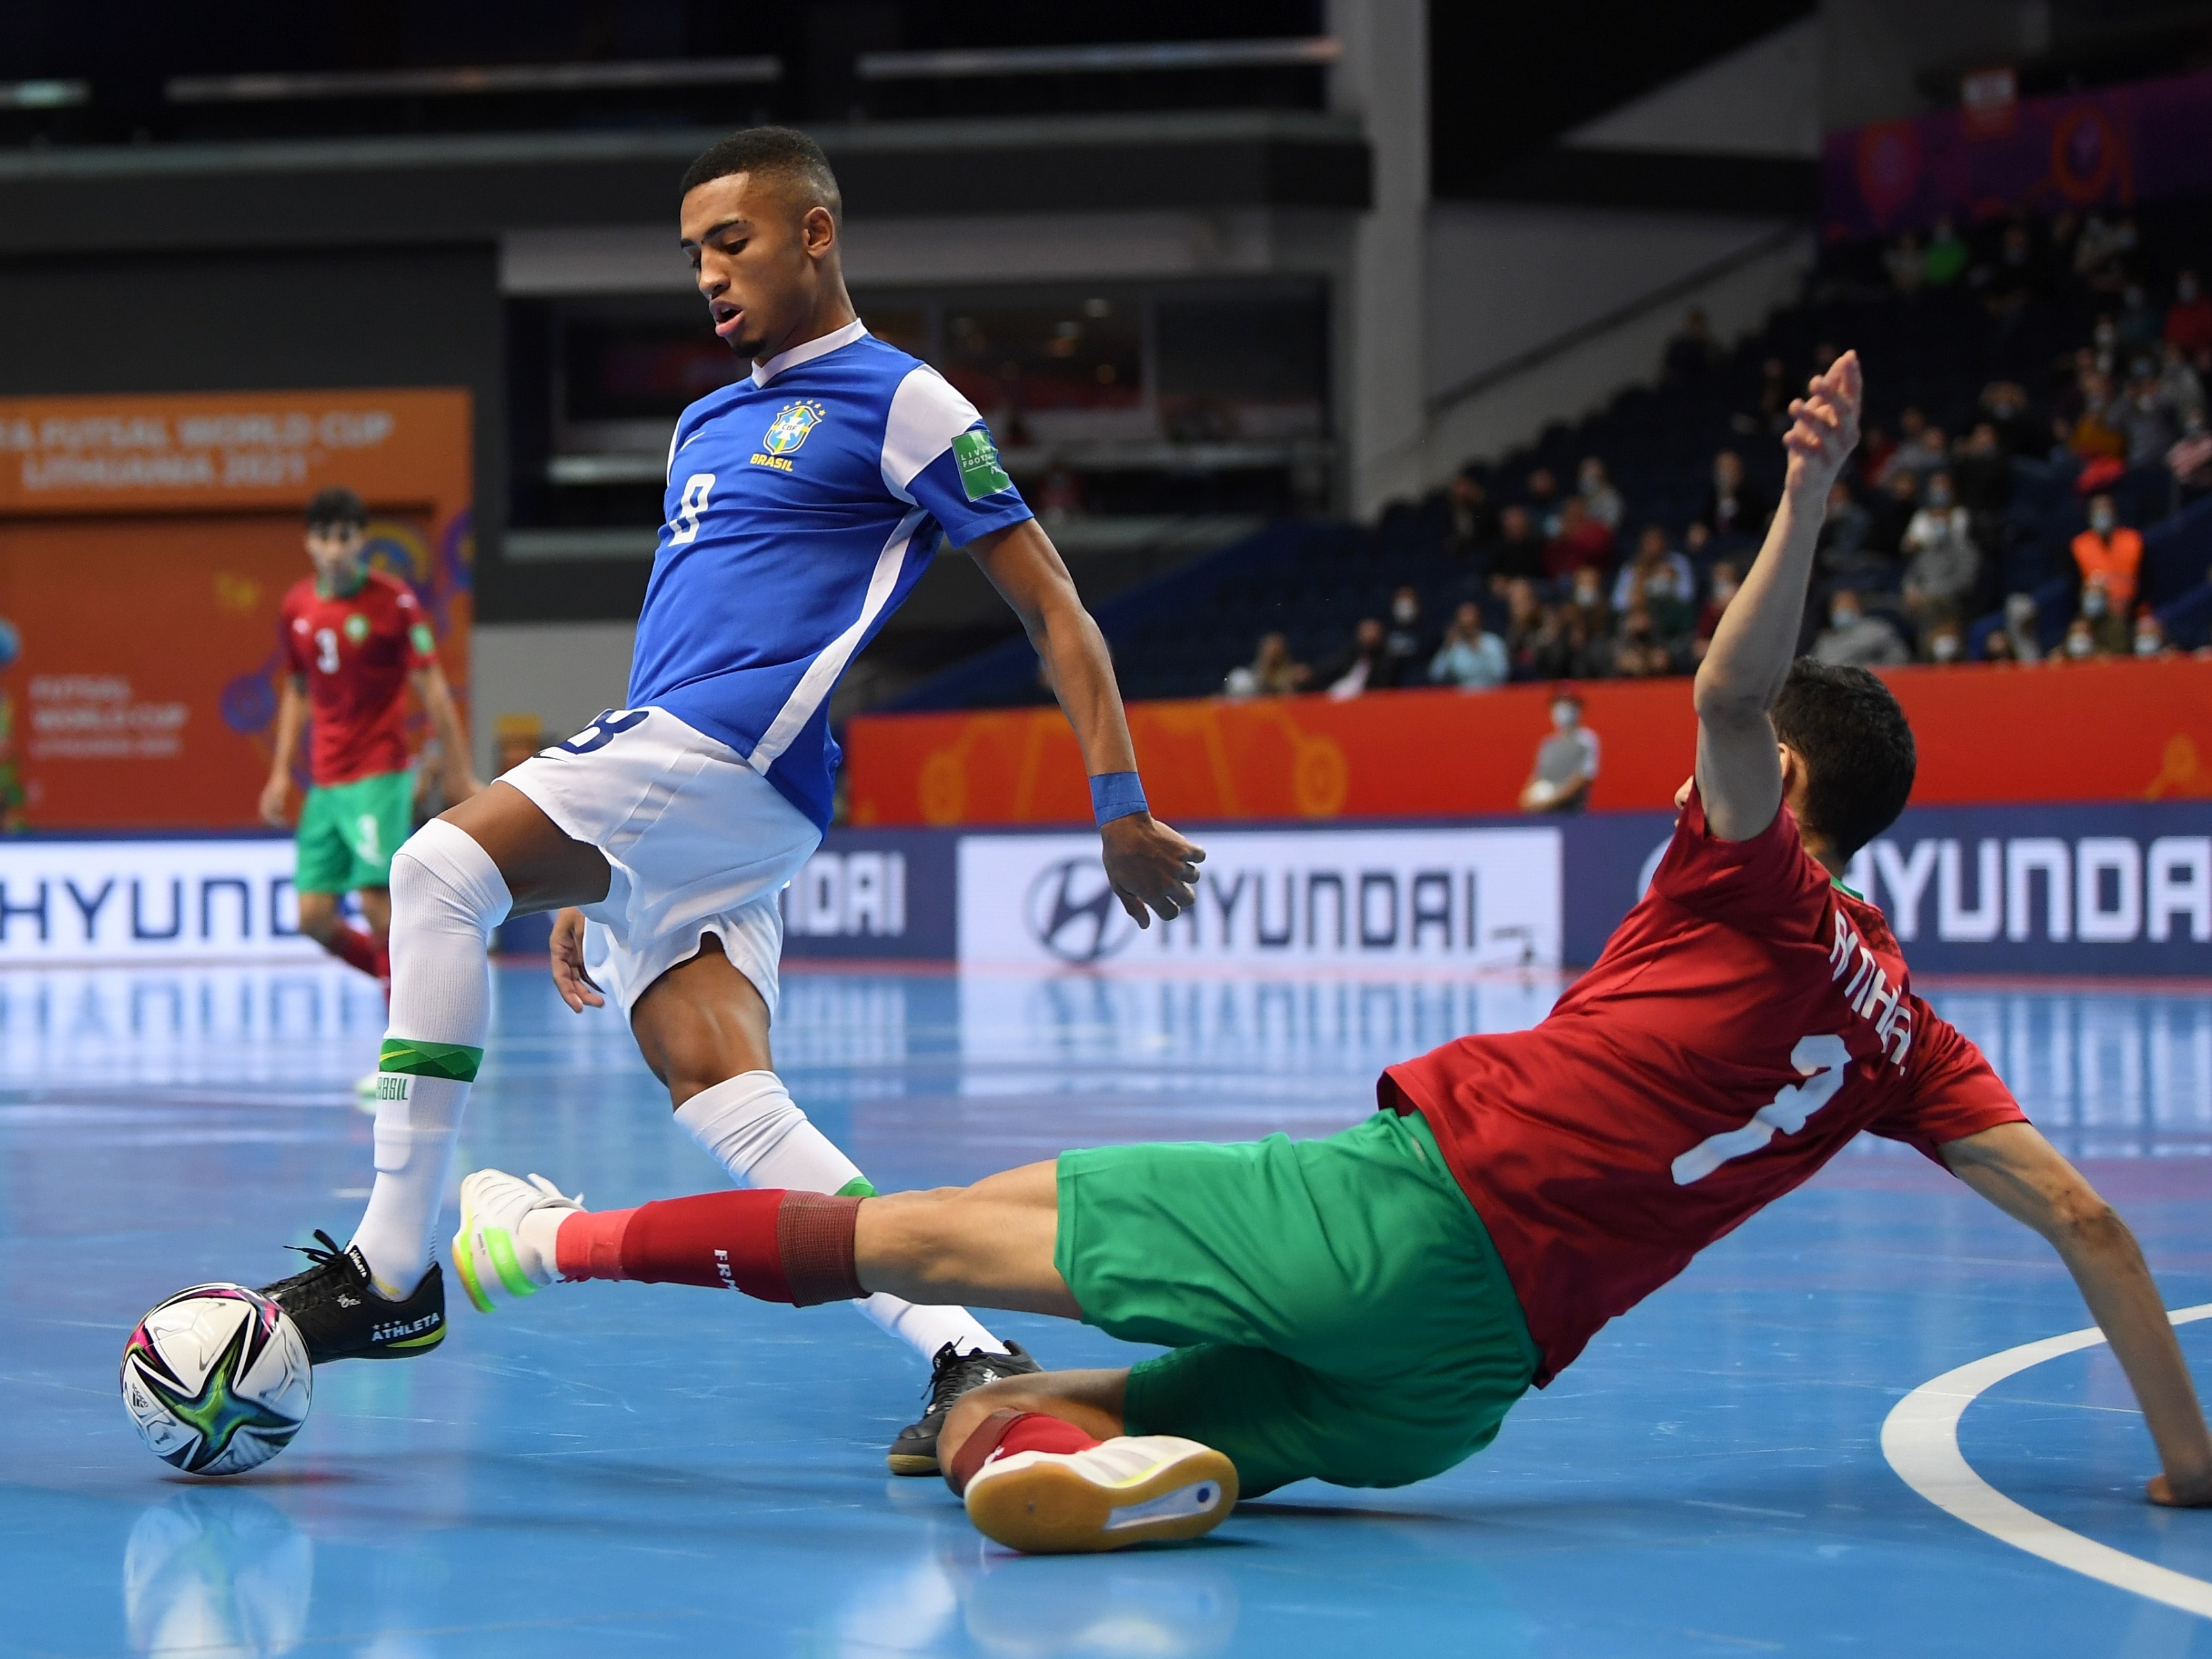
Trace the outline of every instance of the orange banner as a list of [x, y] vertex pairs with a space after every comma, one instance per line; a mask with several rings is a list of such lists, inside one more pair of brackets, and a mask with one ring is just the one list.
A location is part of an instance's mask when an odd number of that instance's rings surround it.
[[[1512, 813], [1550, 721], [1551, 688], [1529, 684], [1472, 695], [1447, 690], [1386, 692], [1341, 702], [1315, 696], [1235, 702], [1221, 699], [1133, 704], [1128, 713], [1149, 801], [1162, 818], [1185, 822], [1448, 817]], [[2212, 797], [2212, 661], [2165, 659], [2014, 669], [1904, 669], [1886, 675], [1911, 720], [1920, 757], [1916, 805]], [[855, 825], [1066, 823], [1091, 817], [1080, 752], [1060, 710], [1051, 706], [1029, 710], [854, 717], [846, 735], [848, 817]], [[1692, 765], [1696, 727], [1686, 678], [1585, 684], [1585, 723], [1601, 738], [1603, 763], [1590, 803], [1597, 810], [1665, 808]]]
[[370, 505], [370, 562], [414, 585], [431, 616], [447, 676], [465, 700], [472, 611], [471, 408], [466, 391], [434, 389], [0, 400], [0, 827], [54, 829], [233, 828], [251, 825], [268, 763], [280, 675], [276, 609], [286, 589], [308, 571], [300, 511], [317, 489], [345, 483]]

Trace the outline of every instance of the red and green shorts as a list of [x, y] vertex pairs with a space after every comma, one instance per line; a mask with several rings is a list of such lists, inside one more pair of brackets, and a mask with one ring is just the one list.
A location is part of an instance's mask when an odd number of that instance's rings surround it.
[[338, 894], [369, 888], [387, 888], [392, 858], [410, 831], [413, 804], [413, 774], [404, 770], [372, 775], [343, 783], [311, 788], [307, 793], [295, 833], [295, 888], [299, 892]]
[[1090, 1323], [1123, 1340], [1169, 1345], [1173, 1351], [1132, 1369], [1124, 1410], [1127, 1433], [1181, 1435], [1227, 1453], [1247, 1496], [1308, 1477], [1349, 1486], [1397, 1486], [1443, 1472], [1487, 1445], [1533, 1378], [1540, 1357], [1494, 1245], [1418, 1114], [1380, 1113], [1340, 1135], [1297, 1142], [1279, 1134], [1248, 1145], [1161, 1144], [1072, 1152], [1059, 1158], [1056, 1265]]

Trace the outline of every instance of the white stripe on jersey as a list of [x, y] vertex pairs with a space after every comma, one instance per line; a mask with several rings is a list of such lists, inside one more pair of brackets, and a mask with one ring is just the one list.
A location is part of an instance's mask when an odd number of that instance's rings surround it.
[[910, 503], [915, 499], [905, 486], [951, 447], [953, 440], [975, 425], [981, 418], [973, 405], [934, 370], [923, 364], [911, 370], [899, 383], [890, 403], [880, 467], [884, 483], [896, 496]]
[[919, 509], [904, 516], [879, 555], [858, 619], [813, 659], [792, 694], [747, 758], [749, 766], [763, 776], [790, 745], [833, 689], [860, 641], [887, 604], [898, 582], [914, 534], [927, 514]]

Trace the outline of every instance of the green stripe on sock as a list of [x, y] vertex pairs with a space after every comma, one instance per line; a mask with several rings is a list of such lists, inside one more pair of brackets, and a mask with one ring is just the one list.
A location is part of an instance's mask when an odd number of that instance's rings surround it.
[[422, 1041], [386, 1038], [380, 1046], [380, 1071], [470, 1083], [475, 1080], [484, 1054], [481, 1048]]
[[841, 1197], [874, 1197], [880, 1194], [865, 1177], [856, 1177], [838, 1190], [835, 1196]]

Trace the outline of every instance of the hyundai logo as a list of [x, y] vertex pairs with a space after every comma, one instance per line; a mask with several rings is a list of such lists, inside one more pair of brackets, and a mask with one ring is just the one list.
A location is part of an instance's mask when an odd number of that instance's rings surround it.
[[1048, 866], [1032, 882], [1025, 904], [1025, 915], [1032, 937], [1048, 951], [1066, 961], [1077, 963], [1094, 963], [1120, 951], [1136, 933], [1136, 927], [1115, 894], [1101, 864], [1094, 858], [1075, 858]]

